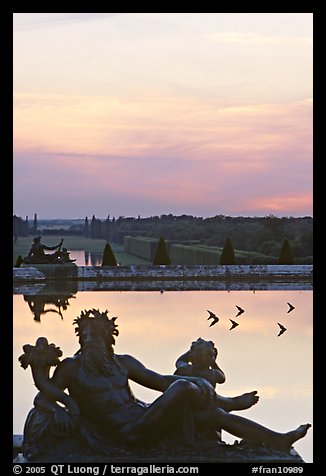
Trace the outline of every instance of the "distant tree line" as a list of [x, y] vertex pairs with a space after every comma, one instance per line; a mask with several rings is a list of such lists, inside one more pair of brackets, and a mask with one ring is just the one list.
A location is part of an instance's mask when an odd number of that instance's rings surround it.
[[79, 224], [72, 224], [68, 229], [42, 230], [35, 214], [33, 224], [29, 226], [28, 221], [14, 216], [14, 236], [24, 236], [37, 231], [42, 234], [80, 235], [92, 238], [101, 238], [107, 241], [123, 244], [125, 236], [139, 236], [157, 238], [164, 237], [165, 240], [178, 241], [194, 240], [202, 245], [223, 247], [229, 237], [235, 250], [252, 251], [266, 255], [278, 257], [285, 238], [291, 245], [292, 254], [296, 257], [313, 257], [313, 218], [308, 216], [299, 218], [289, 217], [279, 217], [272, 215], [261, 217], [231, 217], [220, 214], [210, 218], [195, 217], [191, 215], [182, 215], [176, 216], [171, 214], [144, 218], [126, 217], [112, 218], [108, 215], [105, 220], [96, 218], [94, 214], [90, 220], [87, 216], [84, 221]]
[[109, 216], [103, 221], [97, 218], [93, 215], [90, 223], [87, 216], [85, 219], [84, 230], [84, 236], [92, 238], [101, 238], [110, 241], [110, 235], [111, 221]]
[[28, 236], [30, 233], [30, 228], [28, 224], [28, 217], [24, 220], [20, 217], [15, 216], [17, 215], [13, 215], [13, 236], [15, 241], [17, 241], [18, 236]]
[[[228, 238], [232, 241], [233, 247], [239, 250], [256, 252], [272, 256], [279, 256], [281, 246], [285, 238], [290, 242], [293, 254], [298, 257], [313, 256], [313, 217], [284, 217], [280, 218], [273, 215], [262, 217], [230, 217], [222, 215], [208, 218], [195, 217], [187, 215], [176, 216], [172, 215], [162, 215], [145, 218], [121, 217], [117, 219], [107, 218], [104, 222], [94, 217], [88, 225], [88, 236], [96, 238], [104, 238], [110, 241], [122, 244], [125, 236], [139, 236], [159, 238], [163, 236], [167, 240], [174, 241], [196, 240], [201, 244], [211, 246], [223, 247]], [[83, 232], [86, 233], [86, 220]]]

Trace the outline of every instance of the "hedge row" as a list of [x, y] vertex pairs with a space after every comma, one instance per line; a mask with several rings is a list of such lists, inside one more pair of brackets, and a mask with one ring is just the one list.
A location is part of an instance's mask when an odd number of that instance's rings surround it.
[[[223, 248], [200, 245], [196, 246], [190, 246], [174, 245], [171, 246], [170, 255], [173, 264], [201, 264], [212, 265], [219, 264], [222, 251]], [[252, 252], [246, 252], [235, 250], [235, 258], [236, 264], [277, 264], [277, 258], [275, 257]]]
[[[175, 243], [172, 241], [166, 241], [170, 258], [173, 265], [215, 265], [219, 264], [221, 255], [223, 248], [197, 244], [189, 241], [189, 244]], [[124, 248], [126, 252], [153, 262], [158, 242], [158, 239], [138, 236], [139, 237], [131, 237], [129, 236], [124, 238]], [[240, 265], [251, 264], [278, 264], [278, 257], [271, 256], [256, 252], [247, 252], [238, 250], [234, 250], [236, 264]], [[313, 264], [312, 256], [301, 258], [295, 258], [295, 264]]]
[[153, 262], [157, 246], [159, 240], [155, 238], [139, 237], [126, 236], [124, 239], [124, 249], [126, 252]]

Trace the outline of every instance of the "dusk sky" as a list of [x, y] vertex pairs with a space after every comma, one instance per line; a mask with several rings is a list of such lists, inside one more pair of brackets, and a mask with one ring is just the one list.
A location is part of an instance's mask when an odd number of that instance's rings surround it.
[[82, 218], [95, 214], [98, 218], [125, 216], [148, 216], [172, 213], [206, 217], [220, 214], [250, 216], [312, 216], [312, 47], [313, 13], [14, 13], [13, 59], [14, 93], [14, 213], [24, 218], [37, 213], [39, 218]]

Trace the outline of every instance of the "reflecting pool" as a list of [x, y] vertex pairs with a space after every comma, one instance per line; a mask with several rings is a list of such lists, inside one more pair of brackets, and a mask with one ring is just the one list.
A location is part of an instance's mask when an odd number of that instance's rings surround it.
[[[73, 355], [79, 348], [72, 323], [82, 310], [95, 308], [101, 311], [109, 310], [109, 317], [118, 316], [117, 322], [120, 334], [116, 340], [115, 353], [133, 355], [149, 368], [164, 374], [174, 373], [176, 359], [190, 348], [191, 342], [200, 337], [214, 342], [219, 352], [218, 363], [226, 375], [226, 383], [216, 386], [219, 394], [231, 396], [257, 389], [261, 399], [256, 405], [240, 414], [282, 433], [295, 428], [300, 424], [312, 421], [312, 366], [312, 291], [286, 291], [116, 291], [82, 292], [57, 296], [13, 296], [14, 354], [13, 358], [14, 380], [14, 412], [13, 433], [22, 434], [25, 420], [37, 391], [32, 380], [30, 369], [22, 370], [17, 359], [22, 353], [22, 346], [27, 343], [34, 345], [37, 338], [42, 335], [62, 349], [64, 358]], [[295, 444], [295, 448], [306, 462], [313, 462], [312, 437], [312, 428], [306, 437]], [[160, 394], [131, 382], [131, 386], [138, 398], [150, 402]], [[218, 323], [209, 328], [208, 310], [214, 311], [220, 319]], [[223, 431], [223, 440], [231, 444], [236, 438]], [[246, 311], [236, 319], [237, 311], [236, 304]], [[280, 337], [278, 323], [282, 324], [287, 329]], [[239, 325], [230, 331], [231, 323], [229, 319], [237, 321]], [[288, 301], [296, 308], [288, 314]]]
[[100, 266], [102, 263], [103, 252], [92, 252], [81, 250], [69, 250], [70, 258], [70, 259], [75, 260], [75, 264], [78, 266]]

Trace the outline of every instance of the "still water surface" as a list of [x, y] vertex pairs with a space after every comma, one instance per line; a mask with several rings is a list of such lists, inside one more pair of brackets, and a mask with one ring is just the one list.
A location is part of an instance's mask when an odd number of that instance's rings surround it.
[[78, 266], [101, 266], [102, 262], [103, 254], [103, 252], [91, 252], [80, 250], [71, 250], [70, 252], [69, 250], [70, 258], [71, 259], [75, 260], [75, 264]]
[[[36, 321], [32, 310], [36, 303], [21, 295], [14, 295], [14, 358], [13, 362], [14, 376], [14, 412], [13, 433], [22, 434], [24, 422], [37, 391], [33, 384], [30, 369], [22, 370], [17, 359], [22, 353], [22, 346], [27, 343], [34, 345], [37, 337], [44, 336], [63, 350], [63, 358], [74, 354], [79, 349], [72, 322], [83, 309], [97, 308], [102, 311], [109, 310], [109, 316], [118, 316], [119, 332], [115, 348], [116, 353], [133, 355], [148, 367], [164, 374], [174, 373], [176, 358], [189, 349], [191, 342], [199, 337], [209, 340], [213, 340], [219, 352], [218, 363], [226, 375], [226, 383], [217, 386], [217, 391], [226, 397], [257, 389], [261, 400], [254, 406], [240, 414], [280, 432], [296, 428], [300, 423], [312, 422], [312, 291], [177, 291], [163, 292], [102, 291], [98, 292], [80, 292], [72, 296], [45, 300], [40, 308], [47, 312], [39, 314]], [[295, 448], [306, 462], [313, 462], [312, 437], [312, 428], [306, 437], [295, 444]], [[142, 387], [131, 382], [131, 386], [137, 397], [148, 402], [158, 397], [159, 393]], [[209, 327], [207, 308], [219, 315], [220, 320], [216, 325]], [[278, 321], [288, 329], [282, 336], [278, 337]], [[231, 444], [236, 439], [224, 431], [223, 440]], [[246, 310], [240, 317], [235, 318], [237, 313], [236, 304]], [[230, 332], [231, 324], [229, 319], [235, 319], [240, 325]], [[296, 308], [289, 314], [287, 302], [291, 302]]]

